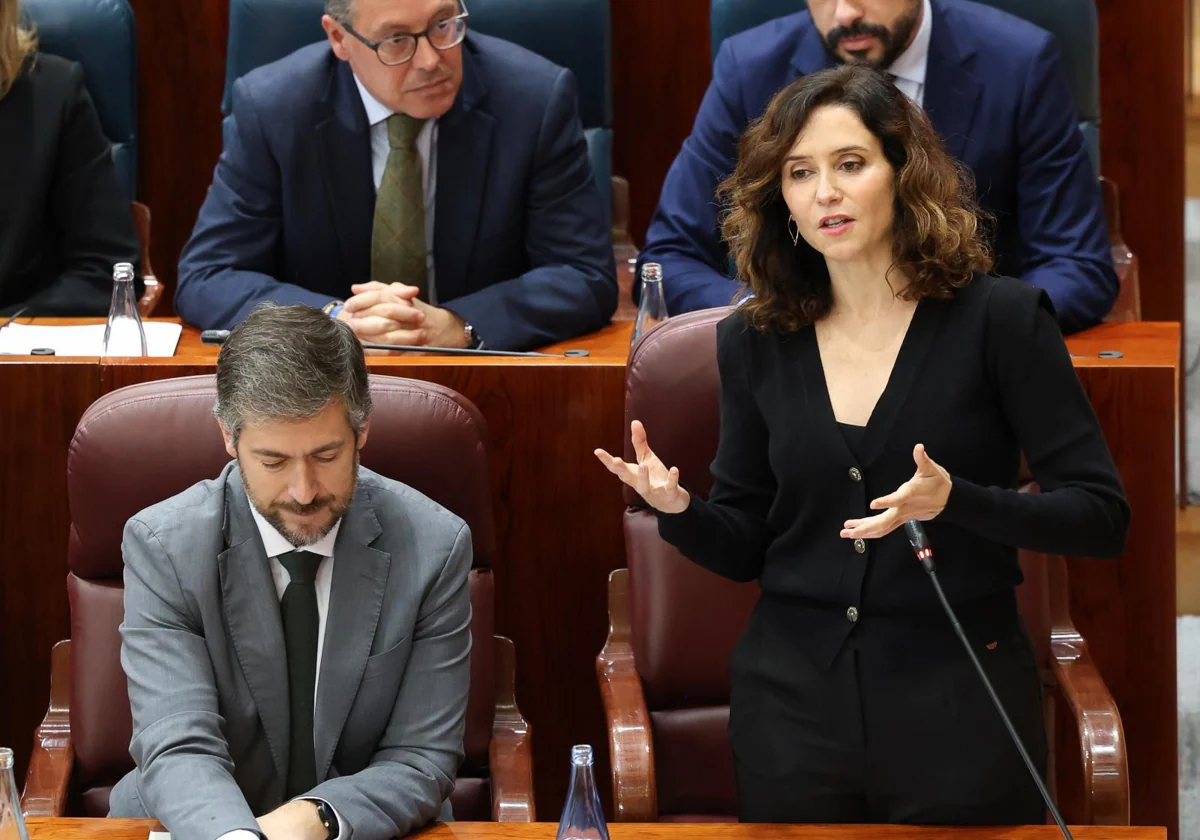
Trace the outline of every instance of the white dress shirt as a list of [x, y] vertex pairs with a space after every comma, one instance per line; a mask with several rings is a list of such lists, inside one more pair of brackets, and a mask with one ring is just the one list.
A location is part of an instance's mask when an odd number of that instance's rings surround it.
[[[319, 685], [321, 661], [331, 587], [334, 559], [334, 546], [341, 522], [340, 518], [329, 533], [319, 541], [299, 549], [323, 556], [314, 579], [318, 611], [317, 671], [316, 684]], [[259, 531], [268, 560], [277, 596], [281, 600], [290, 581], [290, 575], [277, 557], [297, 549], [268, 522], [262, 516], [252, 503], [250, 509]], [[260, 840], [253, 832], [238, 829], [221, 835], [217, 840]], [[339, 838], [349, 837], [349, 831], [339, 812], [334, 809], [339, 825]], [[316, 702], [316, 690], [314, 686], [314, 719]], [[384, 143], [387, 142], [385, 127]]]
[[[437, 153], [437, 120], [427, 120], [416, 138], [416, 145], [423, 169], [423, 193], [425, 208], [425, 226], [427, 285], [427, 303], [433, 305], [437, 304], [433, 256]], [[370, 129], [370, 137], [373, 181], [377, 192], [382, 181], [390, 149], [386, 119], [396, 113], [375, 99], [355, 75], [355, 81], [362, 99]]]
[[924, 0], [921, 13], [921, 22], [911, 44], [901, 53], [887, 70], [894, 76], [894, 83], [909, 99], [922, 108], [925, 85], [930, 41], [932, 30], [932, 12], [930, 0]]

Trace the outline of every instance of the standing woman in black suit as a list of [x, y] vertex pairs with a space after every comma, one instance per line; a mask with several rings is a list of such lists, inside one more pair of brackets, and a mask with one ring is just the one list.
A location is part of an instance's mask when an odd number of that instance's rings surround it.
[[[631, 424], [636, 465], [597, 449], [599, 459], [658, 511], [660, 535], [698, 564], [735, 581], [759, 580], [762, 596], [731, 660], [730, 735], [743, 821], [965, 824], [1044, 823], [1044, 806], [902, 532], [909, 518], [926, 522], [944, 588], [1030, 753], [1044, 770], [1047, 751], [1037, 666], [1017, 609], [1018, 549], [1111, 558], [1123, 551], [1130, 509], [1100, 429], [1072, 366], [1047, 294], [1018, 280], [985, 275], [992, 265], [978, 228], [969, 176], [945, 153], [926, 116], [882, 75], [863, 66], [846, 66], [808, 75], [781, 91], [742, 139], [736, 169], [721, 189], [729, 207], [722, 228], [753, 295], [718, 326], [721, 423], [710, 498], [698, 499], [652, 451], [640, 422]], [[1022, 452], [1043, 492], [1023, 495], [1016, 488]]]
[[85, 86], [81, 66], [58, 57], [37, 53], [35, 34], [21, 26], [17, 0], [0, 0], [0, 317], [20, 311], [29, 316], [82, 316], [107, 314], [111, 297], [113, 264], [120, 262], [138, 264], [139, 244], [131, 216], [130, 201], [118, 179], [108, 142]]

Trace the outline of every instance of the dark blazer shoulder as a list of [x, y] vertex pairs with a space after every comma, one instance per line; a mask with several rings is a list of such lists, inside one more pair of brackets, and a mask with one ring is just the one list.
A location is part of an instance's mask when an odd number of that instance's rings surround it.
[[477, 33], [470, 33], [464, 46], [472, 58], [470, 64], [481, 76], [488, 93], [490, 109], [504, 114], [517, 107], [518, 112], [528, 110], [531, 103], [544, 103], [551, 97], [560, 77], [570, 71], [539, 55], [506, 40]]
[[1044, 290], [1016, 278], [976, 273], [971, 282], [956, 291], [952, 308], [960, 319], [968, 320], [985, 331], [988, 346], [1001, 346], [1009, 340], [1020, 340], [1022, 336], [1028, 336], [1042, 314], [1056, 321], [1056, 313], [1048, 295]]
[[42, 111], [57, 110], [64, 111], [86, 95], [86, 90], [83, 69], [78, 63], [51, 54], [35, 53], [28, 58], [24, 71], [14, 84], [12, 92], [16, 92], [22, 86], [29, 90], [36, 106]]
[[[1002, 10], [969, 0], [958, 0], [951, 2], [936, 0], [940, 17], [950, 31], [958, 51], [963, 54], [977, 53], [985, 57], [990, 75], [995, 76], [1013, 72], [1027, 65], [1055, 43], [1054, 36], [1046, 30], [1028, 21]], [[932, 37], [939, 37], [935, 29]]]
[[791, 68], [797, 59], [797, 53], [816, 30], [811, 15], [807, 10], [771, 20], [750, 29], [731, 36], [722, 43], [716, 61], [718, 65], [726, 66], [731, 62], [736, 68], [743, 83], [752, 84], [784, 82], [794, 75]]
[[73, 90], [83, 86], [84, 76], [82, 66], [78, 63], [56, 55], [38, 52], [33, 54], [28, 58], [24, 75], [31, 81], [47, 89], [54, 90]]
[[285, 115], [288, 123], [294, 123], [296, 118], [314, 112], [324, 100], [333, 76], [341, 62], [333, 53], [327, 42], [320, 42], [299, 49], [281, 59], [250, 71], [235, 84], [235, 108], [240, 97], [249, 97], [256, 109]]

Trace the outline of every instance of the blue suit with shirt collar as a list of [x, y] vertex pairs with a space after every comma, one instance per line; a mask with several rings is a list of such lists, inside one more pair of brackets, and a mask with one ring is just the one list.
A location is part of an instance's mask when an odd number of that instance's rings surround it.
[[[437, 303], [459, 314], [494, 349], [526, 349], [591, 332], [607, 324], [617, 305], [617, 289], [610, 230], [594, 182], [578, 110], [575, 82], [571, 72], [509, 42], [470, 32], [463, 46], [463, 83], [453, 106], [438, 122], [434, 256]], [[260, 301], [320, 306], [351, 296], [350, 285], [370, 281], [371, 240], [375, 197], [367, 116], [351, 69], [324, 43], [306, 47], [279, 61], [255, 70], [234, 83], [231, 127], [191, 238], [180, 257], [176, 309], [185, 321], [203, 329], [233, 327]]]
[[[950, 153], [974, 171], [980, 204], [996, 218], [993, 240], [997, 273], [1018, 277], [1048, 292], [1065, 333], [1100, 323], [1117, 299], [1118, 283], [1112, 264], [1106, 219], [1097, 179], [1077, 126], [1076, 112], [1053, 37], [1040, 28], [998, 10], [963, 0], [932, 0], [932, 26], [922, 104]], [[668, 173], [639, 261], [662, 263], [667, 307], [671, 314], [726, 305], [743, 287], [728, 277], [729, 255], [720, 235], [715, 190], [736, 164], [738, 140], [750, 122], [762, 114], [773, 95], [799, 77], [834, 65], [808, 11], [780, 18], [725, 40], [715, 61], [712, 80], [691, 132]]]

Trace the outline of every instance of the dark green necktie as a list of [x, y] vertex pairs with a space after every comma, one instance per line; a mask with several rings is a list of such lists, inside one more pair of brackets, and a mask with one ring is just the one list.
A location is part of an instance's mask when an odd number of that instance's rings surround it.
[[316, 766], [314, 741], [314, 700], [317, 672], [317, 650], [319, 630], [319, 617], [314, 581], [322, 557], [307, 551], [294, 551], [278, 556], [279, 560], [291, 577], [280, 604], [284, 631], [289, 683], [290, 718], [290, 759], [285, 796], [290, 799], [310, 791], [316, 784]]
[[421, 300], [427, 300], [425, 213], [422, 164], [416, 145], [416, 139], [426, 121], [401, 114], [394, 114], [387, 119], [388, 136], [390, 149], [376, 201], [372, 237], [372, 280], [387, 284], [396, 282], [419, 287]]

